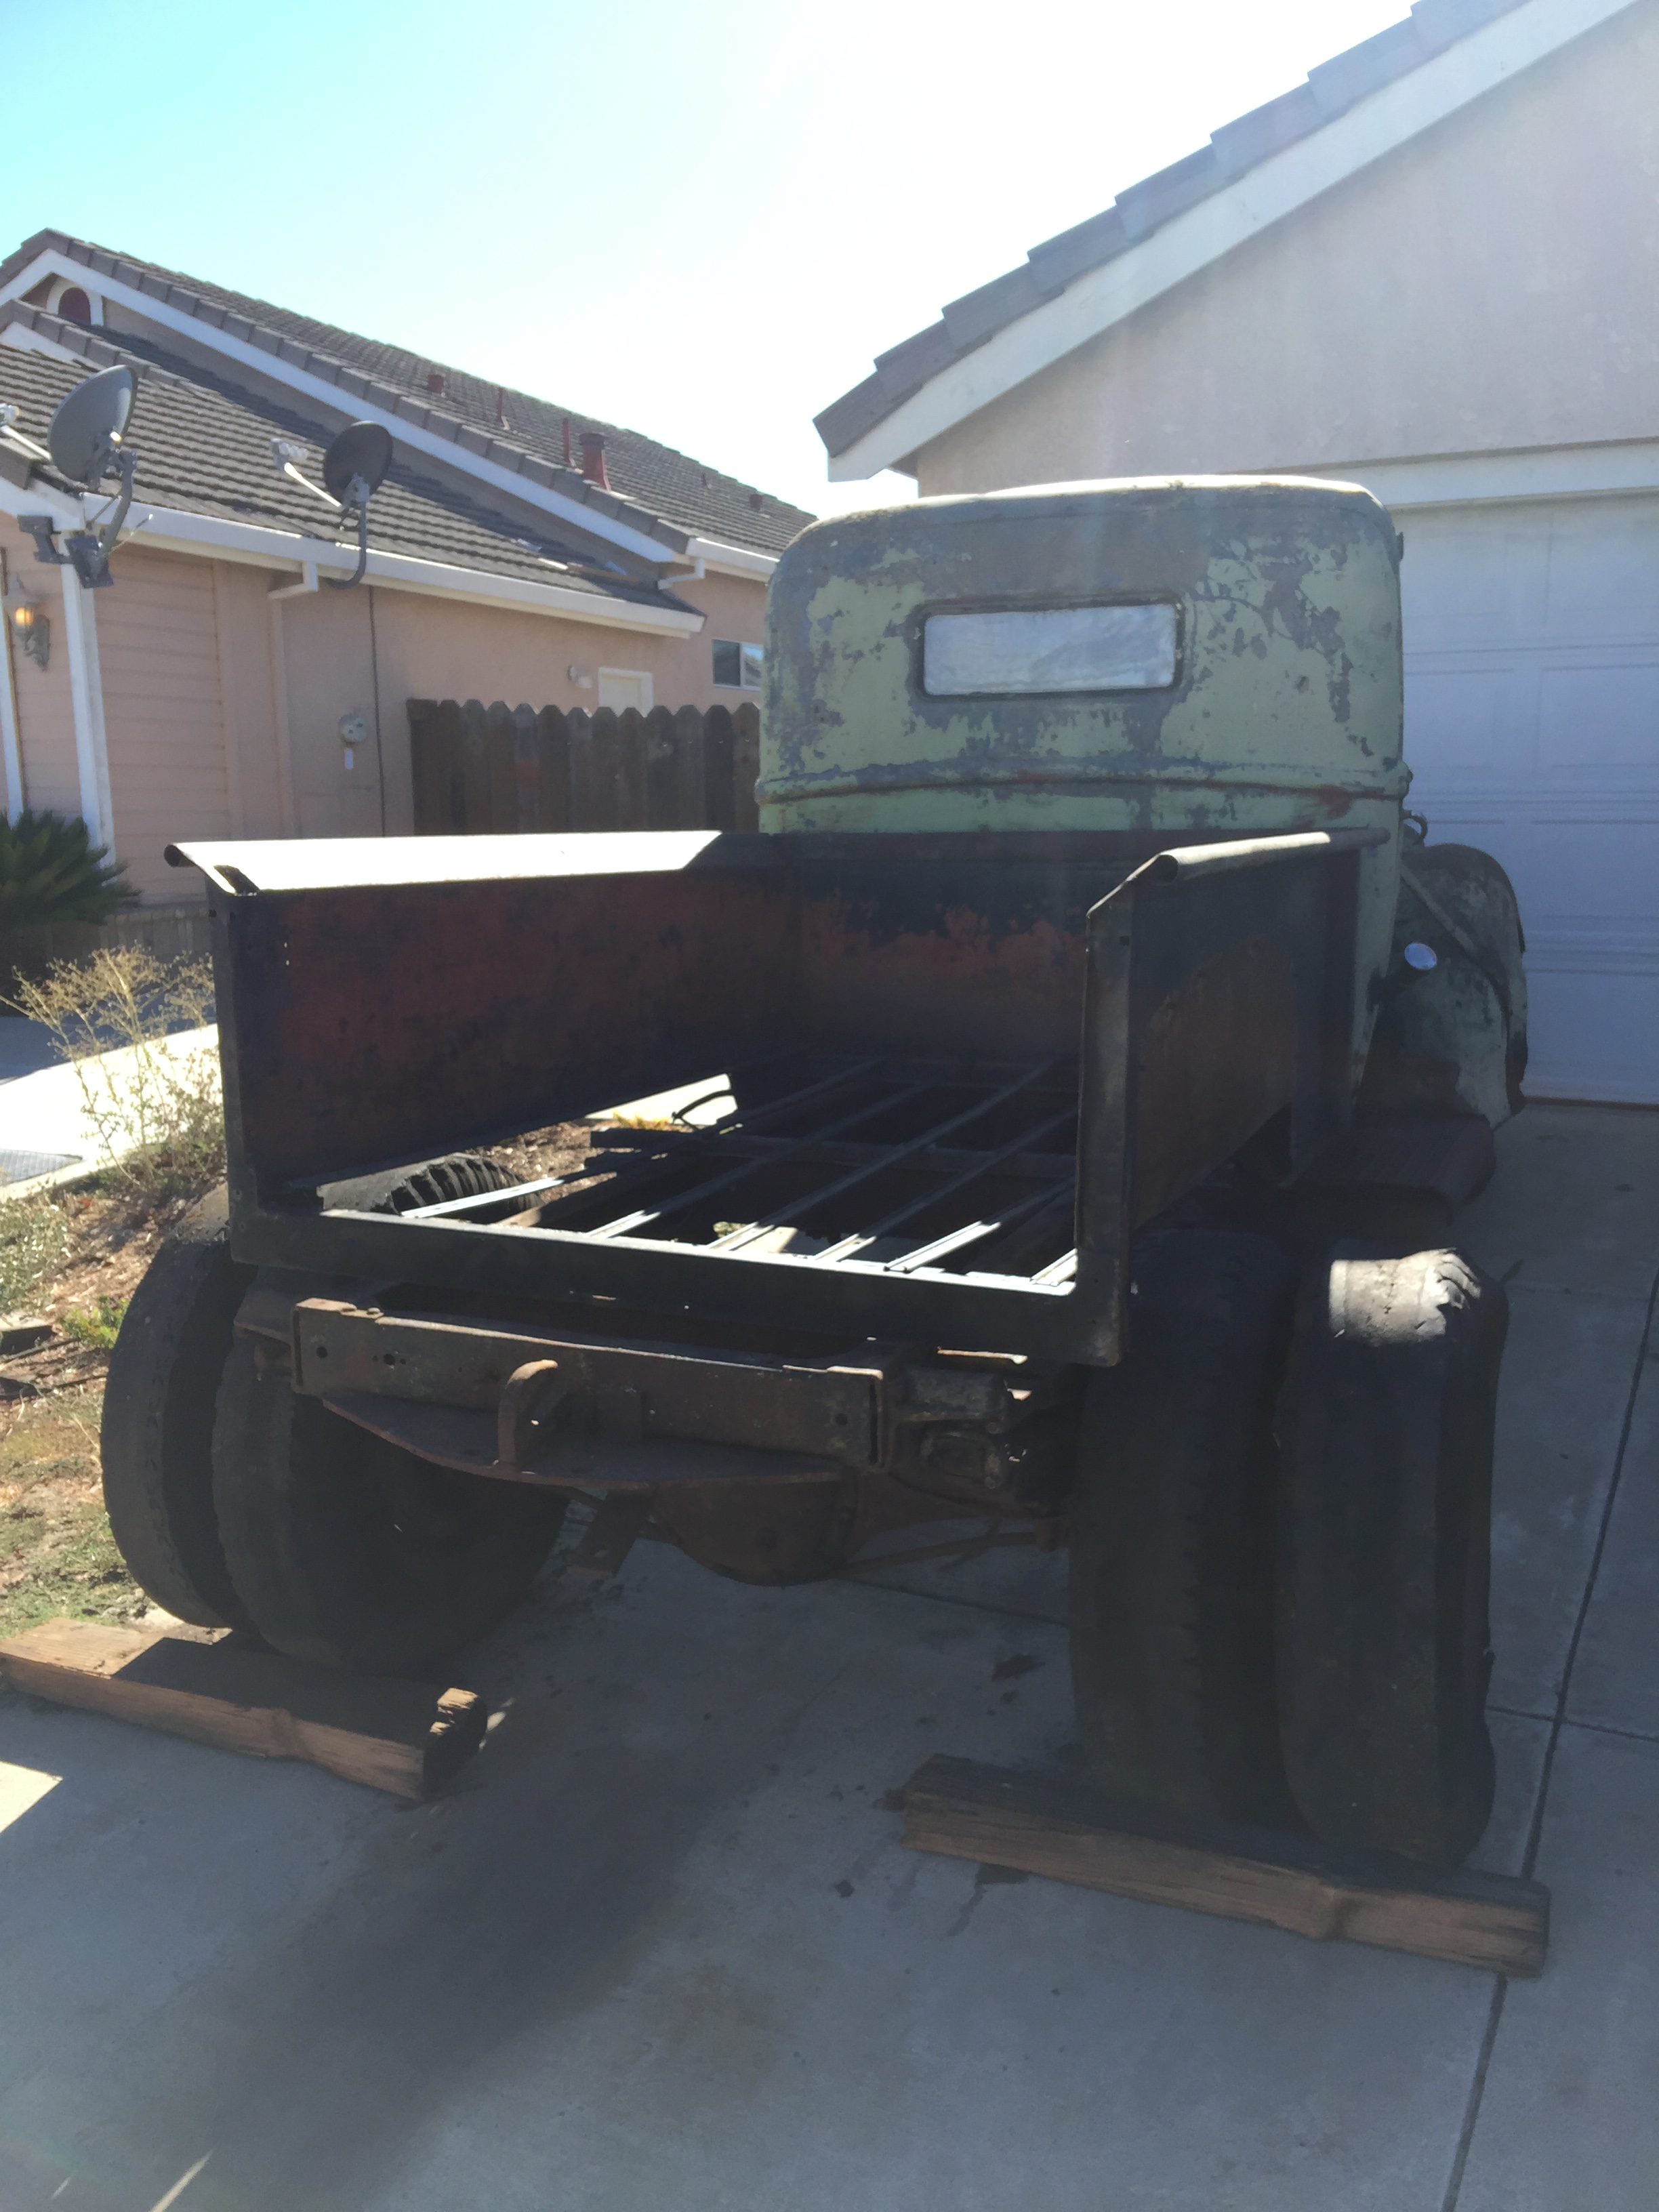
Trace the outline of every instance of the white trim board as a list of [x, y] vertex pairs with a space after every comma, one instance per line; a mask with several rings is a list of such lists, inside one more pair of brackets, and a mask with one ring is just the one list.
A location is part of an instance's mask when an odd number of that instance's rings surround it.
[[[702, 561], [711, 572], [766, 582], [776, 568], [779, 556], [737, 547], [699, 535], [690, 540], [685, 558]], [[662, 579], [671, 589], [677, 580], [671, 575]]]
[[[69, 666], [81, 815], [94, 843], [108, 846], [112, 853], [110, 785], [94, 609], [69, 568], [59, 571], [64, 580], [63, 595], [64, 647]], [[83, 510], [62, 495], [32, 485], [23, 488], [0, 477], [0, 512], [15, 517], [25, 513], [50, 512], [60, 528], [77, 529], [84, 526]]]
[[[615, 600], [569, 589], [371, 549], [366, 574], [371, 580], [392, 588], [539, 613], [552, 618], [647, 633], [694, 636], [706, 626], [706, 616], [655, 605]], [[158, 548], [205, 557], [235, 560], [303, 575], [307, 568], [349, 575], [357, 564], [355, 549], [289, 532], [135, 502], [120, 541], [123, 546], [137, 538]], [[49, 494], [39, 486], [17, 487], [0, 479], [0, 513], [50, 511], [64, 527], [83, 527], [83, 516], [60, 494]], [[107, 501], [94, 495], [90, 503], [101, 509]]]
[[8, 561], [0, 562], [0, 752], [3, 763], [8, 819], [14, 821], [25, 806], [25, 791], [14, 680], [10, 619], [4, 607], [5, 592], [10, 588]]
[[[402, 443], [596, 537], [658, 565], [682, 556], [678, 545], [690, 538], [670, 524], [678, 543], [671, 543], [476, 453], [458, 440], [444, 438], [398, 411], [296, 366], [280, 355], [235, 337], [220, 327], [94, 270], [53, 248], [46, 248], [0, 290], [0, 305], [21, 298], [46, 276], [74, 273], [77, 283], [94, 282], [107, 300], [118, 303], [137, 317], [167, 329], [269, 380], [288, 386], [343, 418], [380, 422]], [[119, 346], [121, 331], [105, 328], [106, 341]]]
[[1394, 512], [1439, 506], [1650, 494], [1659, 489], [1659, 438], [1646, 440], [1493, 453], [1419, 457], [1272, 471], [1361, 485]]
[[962, 421], [1427, 129], [1634, 3], [1634, 0], [1526, 0], [1524, 4], [1452, 45], [1302, 140], [1266, 160], [1101, 267], [1085, 272], [1056, 297], [1018, 318], [937, 375], [828, 464], [830, 481], [860, 480], [898, 465]]

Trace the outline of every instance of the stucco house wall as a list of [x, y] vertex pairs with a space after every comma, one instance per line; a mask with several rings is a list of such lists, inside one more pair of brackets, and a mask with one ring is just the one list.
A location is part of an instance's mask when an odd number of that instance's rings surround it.
[[1083, 477], [1173, 472], [1338, 467], [1373, 459], [1495, 452], [1655, 437], [1659, 421], [1659, 9], [1643, 6], [1620, 15], [1442, 122], [922, 447], [915, 463], [924, 495]]
[[[82, 595], [101, 666], [114, 851], [146, 901], [170, 904], [200, 895], [198, 884], [166, 866], [165, 846], [185, 837], [407, 835], [414, 826], [407, 700], [444, 696], [593, 709], [600, 668], [647, 674], [657, 705], [734, 706], [748, 695], [713, 684], [713, 639], [761, 640], [765, 595], [762, 582], [710, 574], [677, 594], [707, 614], [706, 629], [690, 637], [639, 632], [373, 586], [270, 599], [270, 588], [293, 584], [293, 573], [161, 550], [137, 539], [115, 550], [112, 588]], [[37, 562], [33, 543], [9, 517], [0, 520], [9, 574], [22, 576], [52, 625], [53, 651], [46, 672], [11, 652], [26, 804], [75, 816], [82, 810], [59, 569]], [[365, 716], [371, 738], [346, 767], [338, 723], [353, 713]]]
[[[167, 842], [182, 836], [224, 834], [231, 829], [227, 738], [213, 563], [148, 551], [116, 556], [113, 586], [97, 594], [95, 617], [104, 684], [104, 712], [117, 850], [129, 863], [129, 875], [148, 898], [178, 899], [181, 886], [160, 857]], [[29, 765], [26, 732], [26, 786]]]

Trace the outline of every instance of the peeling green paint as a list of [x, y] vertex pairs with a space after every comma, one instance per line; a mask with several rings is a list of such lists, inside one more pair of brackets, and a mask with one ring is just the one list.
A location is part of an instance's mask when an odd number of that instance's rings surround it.
[[[1139, 829], [1169, 836], [1377, 825], [1395, 833], [1362, 867], [1356, 1080], [1370, 1028], [1369, 982], [1387, 966], [1397, 889], [1400, 807], [1410, 778], [1401, 756], [1401, 630], [1396, 535], [1386, 511], [1363, 489], [1298, 479], [1194, 478], [1062, 487], [933, 501], [823, 522], [803, 533], [783, 556], [770, 587], [760, 781], [761, 826], [771, 832]], [[1176, 683], [1164, 690], [1020, 698], [929, 698], [920, 685], [921, 623], [933, 611], [1170, 599], [1180, 610], [1182, 643]]]

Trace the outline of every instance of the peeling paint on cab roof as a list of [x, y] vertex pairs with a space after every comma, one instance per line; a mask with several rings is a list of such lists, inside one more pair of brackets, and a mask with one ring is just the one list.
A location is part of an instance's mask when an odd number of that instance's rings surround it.
[[[1080, 788], [1072, 828], [1098, 821], [1091, 803], [1125, 780], [1160, 781], [1200, 761], [1214, 782], [1263, 785], [1291, 793], [1334, 787], [1394, 798], [1403, 792], [1396, 537], [1386, 513], [1365, 490], [1310, 479], [1162, 479], [961, 495], [842, 518], [806, 531], [782, 557], [770, 594], [761, 797], [763, 808], [842, 788], [881, 787], [902, 767], [924, 769], [928, 782], [998, 785], [1060, 763]], [[1182, 654], [1176, 682], [1163, 690], [994, 698], [929, 697], [918, 682], [921, 623], [943, 608], [1060, 605], [1170, 598], [1182, 609]]]

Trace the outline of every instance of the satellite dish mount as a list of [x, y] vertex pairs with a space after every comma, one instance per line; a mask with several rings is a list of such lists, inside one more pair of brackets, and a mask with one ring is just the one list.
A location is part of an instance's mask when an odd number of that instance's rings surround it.
[[362, 420], [345, 428], [331, 441], [323, 456], [323, 485], [314, 483], [297, 465], [306, 455], [307, 447], [294, 440], [279, 436], [270, 441], [271, 458], [283, 474], [335, 509], [347, 526], [355, 513], [358, 539], [358, 567], [349, 579], [324, 579], [333, 588], [349, 588], [363, 580], [368, 561], [368, 510], [370, 499], [388, 472], [393, 456], [392, 440], [384, 426]]
[[358, 562], [350, 578], [326, 580], [333, 588], [349, 588], [361, 581], [366, 572], [368, 550], [368, 520], [369, 501], [387, 474], [394, 454], [391, 434], [379, 423], [365, 421], [351, 424], [333, 438], [324, 456], [323, 477], [328, 495], [338, 503], [343, 524], [356, 513], [358, 539]]
[[110, 586], [108, 560], [132, 501], [137, 454], [123, 442], [137, 395], [137, 377], [131, 368], [118, 365], [83, 380], [60, 402], [47, 432], [47, 448], [57, 471], [82, 491], [98, 491], [112, 476], [118, 481], [112, 504], [94, 526], [66, 535], [61, 552], [52, 543], [55, 517], [37, 515], [19, 516], [20, 525], [34, 537], [39, 558], [54, 565], [72, 565], [83, 589]]

